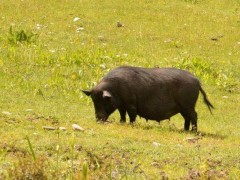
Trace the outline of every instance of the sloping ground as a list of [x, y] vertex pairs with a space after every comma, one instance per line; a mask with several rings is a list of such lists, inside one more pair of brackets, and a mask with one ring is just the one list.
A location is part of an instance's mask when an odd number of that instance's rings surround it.
[[[132, 1], [128, 2], [116, 1], [21, 1], [4, 1], [0, 5], [0, 137], [0, 179], [83, 179], [87, 177], [91, 179], [208, 179], [237, 179], [240, 175], [240, 156], [239, 152], [240, 144], [239, 121], [240, 103], [239, 85], [240, 53], [240, 5], [238, 1], [175, 0], [170, 2], [164, 1]], [[199, 117], [199, 130], [197, 134], [183, 131], [183, 118], [179, 115], [173, 117], [170, 122], [164, 121], [159, 124], [155, 122], [147, 122], [143, 119], [138, 118], [134, 126], [120, 124], [118, 112], [110, 116], [110, 123], [104, 124], [99, 124], [95, 121], [93, 105], [89, 99], [82, 94], [81, 89], [90, 89], [111, 69], [120, 65], [131, 65], [149, 67], [176, 67], [190, 71], [200, 78], [209, 98], [215, 107], [213, 117], [208, 111], [200, 97], [197, 106], [197, 110]], [[85, 131], [72, 131], [72, 124], [79, 124]], [[55, 128], [55, 130], [45, 130], [43, 126]], [[66, 131], [56, 130], [60, 127], [65, 127]]]

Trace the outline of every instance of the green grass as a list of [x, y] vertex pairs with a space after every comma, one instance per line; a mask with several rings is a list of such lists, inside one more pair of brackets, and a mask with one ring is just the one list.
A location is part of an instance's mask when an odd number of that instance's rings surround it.
[[[131, 1], [127, 2], [106, 0], [100, 1], [24, 1], [2, 0], [0, 6], [0, 135], [0, 179], [148, 179], [198, 179], [238, 179], [240, 175], [240, 125], [239, 121], [240, 103], [240, 62], [240, 31], [240, 2], [236, 0], [209, 1], [203, 0], [143, 1]], [[119, 124], [119, 113], [114, 113], [110, 118], [111, 124], [98, 124], [95, 120], [93, 106], [91, 100], [82, 94], [81, 89], [90, 89], [110, 70], [121, 65], [130, 65], [146, 67], [176, 67], [190, 71], [201, 79], [202, 84], [215, 108], [211, 115], [200, 97], [196, 107], [199, 118], [199, 130], [198, 134], [183, 131], [183, 120], [180, 114], [171, 118], [171, 122], [165, 121], [159, 123], [138, 118], [135, 126]], [[53, 131], [43, 130], [42, 126], [67, 127], [67, 131]], [[85, 128], [84, 132], [73, 131], [71, 126], [75, 123]], [[124, 23], [124, 27], [117, 28], [117, 21]], [[80, 17], [79, 21], [73, 21], [75, 17]]]

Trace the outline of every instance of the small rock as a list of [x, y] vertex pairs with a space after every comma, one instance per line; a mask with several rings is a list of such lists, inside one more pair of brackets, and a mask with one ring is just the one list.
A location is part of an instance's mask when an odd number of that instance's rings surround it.
[[43, 129], [48, 130], [56, 130], [56, 128], [55, 127], [47, 126], [42, 126]]
[[32, 112], [34, 110], [32, 109], [26, 109], [26, 112]]
[[11, 115], [13, 113], [6, 111], [2, 111], [2, 114], [7, 115]]
[[59, 127], [59, 130], [66, 131], [68, 129], [64, 127]]
[[217, 41], [220, 40], [216, 37], [212, 37], [211, 40], [213, 41]]
[[99, 65], [102, 69], [106, 69], [106, 64], [101, 64]]
[[75, 30], [78, 32], [80, 32], [84, 30], [84, 27], [80, 27]]
[[186, 138], [185, 141], [187, 141], [191, 143], [196, 143], [199, 139], [203, 139], [200, 137], [188, 137], [190, 138]]
[[173, 41], [171, 39], [167, 39], [163, 41], [165, 42], [163, 43], [169, 43]]
[[117, 27], [124, 27], [124, 24], [120, 23], [122, 22], [117, 22]]
[[153, 145], [156, 147], [162, 146], [163, 145], [157, 142], [153, 142]]
[[72, 126], [73, 130], [80, 131], [84, 131], [84, 129], [80, 126], [76, 124], [73, 124]]
[[75, 22], [80, 20], [80, 18], [78, 17], [76, 17], [72, 20]]

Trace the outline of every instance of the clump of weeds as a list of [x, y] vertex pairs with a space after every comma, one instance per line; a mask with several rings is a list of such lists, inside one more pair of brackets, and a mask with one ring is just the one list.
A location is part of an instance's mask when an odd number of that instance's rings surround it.
[[28, 43], [35, 43], [37, 41], [38, 37], [39, 36], [35, 33], [31, 31], [27, 31], [20, 29], [22, 30], [13, 30], [13, 29], [12, 25], [9, 29], [9, 32], [8, 39], [10, 43], [11, 44]]
[[8, 177], [10, 177], [14, 179], [48, 179], [50, 176], [49, 170], [48, 168], [46, 159], [41, 157], [36, 159], [37, 160], [33, 160], [31, 156], [21, 157], [23, 156], [19, 155], [17, 156], [17, 160], [12, 167], [7, 170]]

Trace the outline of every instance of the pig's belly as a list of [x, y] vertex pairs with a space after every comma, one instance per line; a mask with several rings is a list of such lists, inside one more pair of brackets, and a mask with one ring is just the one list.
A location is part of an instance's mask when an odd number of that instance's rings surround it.
[[146, 119], [153, 120], [162, 121], [160, 120], [168, 119], [174, 115], [180, 112], [180, 108], [174, 103], [165, 103], [151, 104], [148, 103], [144, 104], [138, 108], [138, 115]]

